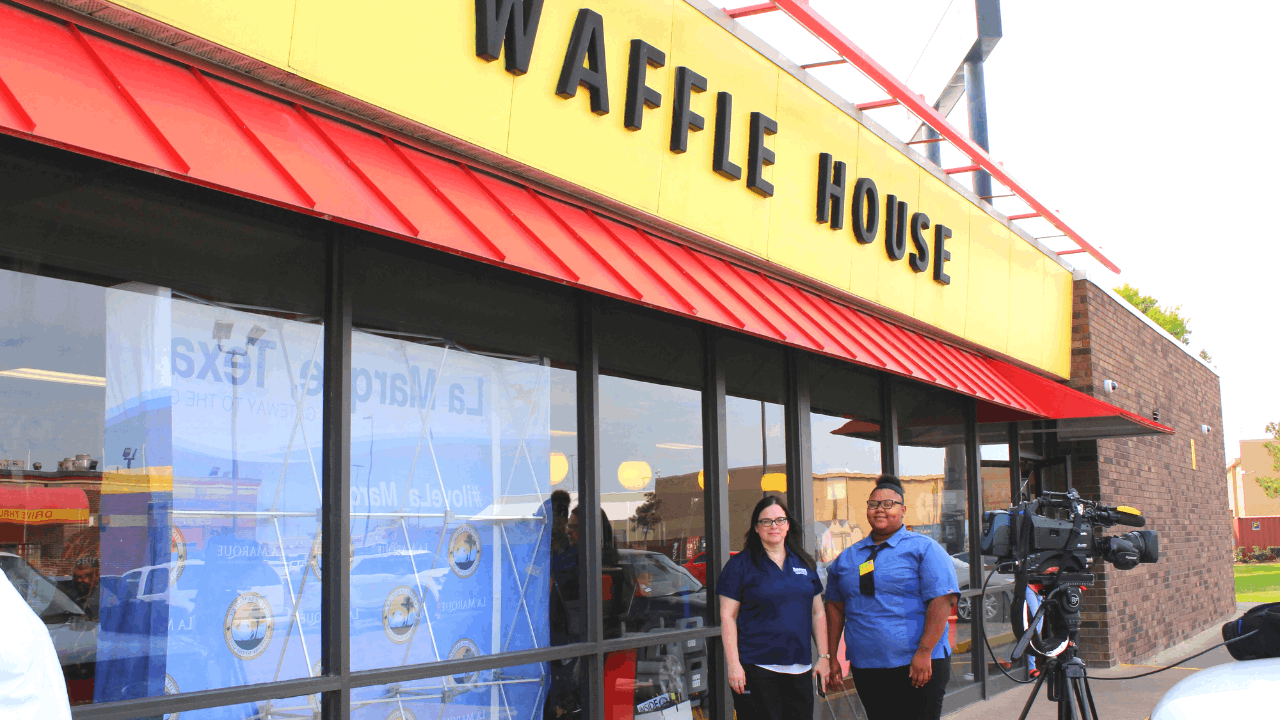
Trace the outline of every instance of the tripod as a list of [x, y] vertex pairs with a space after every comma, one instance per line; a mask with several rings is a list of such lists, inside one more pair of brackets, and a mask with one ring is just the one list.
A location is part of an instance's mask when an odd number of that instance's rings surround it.
[[1010, 659], [1016, 659], [1025, 653], [1042, 618], [1048, 613], [1056, 614], [1057, 626], [1066, 628], [1066, 641], [1061, 652], [1048, 658], [1019, 718], [1026, 719], [1045, 681], [1049, 677], [1048, 700], [1058, 704], [1057, 720], [1100, 720], [1089, 685], [1085, 664], [1077, 655], [1080, 624], [1079, 610], [1082, 604], [1081, 585], [1092, 584], [1093, 574], [1063, 575], [1053, 578], [1057, 587], [1046, 598], [1032, 619], [1012, 654]]

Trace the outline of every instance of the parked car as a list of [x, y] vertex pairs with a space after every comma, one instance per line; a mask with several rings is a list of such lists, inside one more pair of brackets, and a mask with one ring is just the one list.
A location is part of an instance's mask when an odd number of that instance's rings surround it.
[[[984, 621], [988, 623], [1007, 622], [1009, 611], [1012, 605], [1014, 579], [1012, 575], [996, 573], [987, 584], [987, 592], [983, 599]], [[965, 551], [951, 555], [960, 588], [963, 592], [969, 588], [969, 553]], [[972, 618], [973, 597], [961, 597], [957, 605], [957, 617], [962, 622], [969, 622]], [[987, 575], [994, 566], [994, 558], [983, 557], [984, 563], [982, 577], [985, 582]]]
[[1178, 682], [1163, 696], [1152, 712], [1150, 720], [1215, 720], [1225, 713], [1242, 718], [1255, 718], [1274, 717], [1276, 698], [1280, 698], [1280, 658], [1263, 659], [1232, 662], [1198, 671]]
[[[681, 566], [692, 574], [702, 584], [706, 585], [706, 562], [707, 552], [701, 552], [688, 562]], [[736, 555], [739, 551], [731, 551], [730, 556]]]

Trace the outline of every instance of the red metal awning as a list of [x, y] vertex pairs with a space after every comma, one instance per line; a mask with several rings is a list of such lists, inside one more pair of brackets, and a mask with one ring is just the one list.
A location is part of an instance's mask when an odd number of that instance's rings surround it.
[[39, 486], [0, 486], [0, 523], [13, 523], [27, 525], [37, 525], [87, 522], [89, 518], [89, 504], [84, 490], [77, 488], [50, 488]]
[[[1053, 382], [995, 360], [897, 326], [845, 304], [699, 248], [691, 247], [444, 153], [265, 86], [84, 19], [68, 20], [0, 1], [0, 132], [123, 164], [335, 221], [871, 367], [979, 398], [979, 419], [1044, 419], [1049, 409], [1106, 406], [1113, 417], [1127, 414]], [[1049, 402], [1055, 392], [1086, 399]], [[1147, 423], [1142, 432], [1171, 432], [1168, 428]]]

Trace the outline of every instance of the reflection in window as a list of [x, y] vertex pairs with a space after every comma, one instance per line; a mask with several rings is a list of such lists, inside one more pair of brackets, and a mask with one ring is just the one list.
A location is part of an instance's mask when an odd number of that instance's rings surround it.
[[[546, 663], [515, 666], [457, 674], [405, 683], [351, 689], [351, 720], [426, 720], [431, 719], [504, 720], [510, 718], [524, 719], [542, 717], [545, 689]], [[554, 666], [578, 670], [577, 659], [564, 663], [550, 663]], [[576, 695], [561, 700], [579, 705]], [[545, 717], [556, 718], [555, 714], [548, 713]]]
[[700, 393], [693, 390], [609, 376], [600, 376], [600, 435], [602, 506], [617, 549], [617, 565], [605, 557], [605, 621], [607, 637], [669, 629], [682, 629], [703, 626], [706, 616], [705, 567], [692, 562], [705, 547]]
[[676, 643], [665, 643], [606, 654], [605, 659], [604, 717], [614, 720], [625, 720], [672, 717], [683, 718], [707, 718], [711, 703], [706, 640], [697, 639]]
[[[447, 342], [355, 331], [352, 338], [351, 515], [352, 555], [350, 559], [352, 667], [358, 669], [415, 664], [545, 647], [550, 643], [549, 605], [553, 544], [562, 556], [567, 550], [567, 498], [551, 492], [568, 479], [568, 467], [551, 459], [552, 370], [544, 360], [474, 353]], [[401, 697], [431, 691], [424, 680], [399, 686]], [[573, 374], [557, 370], [560, 397]], [[564, 626], [572, 609], [557, 603]]]
[[825, 583], [826, 568], [841, 552], [866, 536], [870, 531], [864, 504], [881, 472], [881, 402], [880, 377], [849, 364], [818, 358], [811, 361], [811, 433], [815, 520], [813, 529], [819, 572]]
[[[962, 595], [970, 586], [968, 531], [968, 499], [964, 417], [960, 397], [952, 393], [902, 382], [894, 388], [899, 422], [899, 450], [900, 476], [907, 494], [905, 523], [908, 528], [932, 538], [943, 546], [952, 558]], [[958, 687], [975, 682], [970, 659], [972, 648], [973, 610], [981, 604], [981, 599], [961, 596], [951, 638], [953, 653], [950, 687]]]
[[134, 283], [108, 288], [0, 271], [0, 292], [9, 296], [0, 323], [0, 386], [6, 400], [0, 413], [10, 430], [0, 443], [0, 568], [50, 630], [73, 704], [144, 697], [311, 676], [319, 659], [318, 525], [321, 397], [320, 344], [323, 328], [315, 318], [203, 302], [160, 287]]
[[727, 423], [726, 433], [729, 464], [729, 507], [730, 547], [736, 551], [742, 547], [754, 507], [765, 494], [774, 494], [785, 501], [787, 489], [786, 464], [786, 448], [784, 428], [784, 407], [778, 404], [736, 397], [726, 397]]
[[[988, 677], [1004, 678], [994, 664], [999, 663], [1007, 670], [1011, 667], [1008, 658], [1015, 644], [1009, 613], [1012, 606], [1014, 589], [1014, 575], [1002, 573], [993, 573], [996, 557], [984, 555], [982, 574], [986, 589], [983, 599], [983, 613], [984, 631], [992, 647], [993, 656], [988, 658]], [[1006, 509], [1010, 506], [1012, 473], [1009, 461], [1009, 447], [1007, 443], [980, 445], [980, 461], [985, 511]], [[994, 438], [999, 434], [989, 428], [980, 435], [983, 442]], [[969, 562], [969, 556], [965, 555], [963, 559]]]

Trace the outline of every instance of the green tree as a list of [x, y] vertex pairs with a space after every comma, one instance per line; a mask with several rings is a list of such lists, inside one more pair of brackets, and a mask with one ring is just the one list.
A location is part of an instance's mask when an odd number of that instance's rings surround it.
[[663, 520], [663, 500], [654, 492], [649, 492], [644, 495], [645, 499], [635, 510], [632, 520], [647, 540], [651, 533], [657, 530]]
[[[1280, 426], [1280, 422], [1272, 422], [1267, 425], [1266, 432], [1272, 436], [1273, 441], [1263, 444], [1270, 455], [1273, 463], [1272, 471], [1280, 474], [1280, 441]], [[1270, 476], [1256, 478], [1256, 482], [1260, 485], [1269, 498], [1275, 498], [1280, 497], [1280, 477]]]
[[1127, 284], [1114, 288], [1114, 291], [1176, 338], [1185, 345], [1189, 344], [1191, 332], [1188, 319], [1180, 315], [1181, 306], [1160, 307], [1159, 302], [1154, 297], [1141, 295], [1139, 290]]

